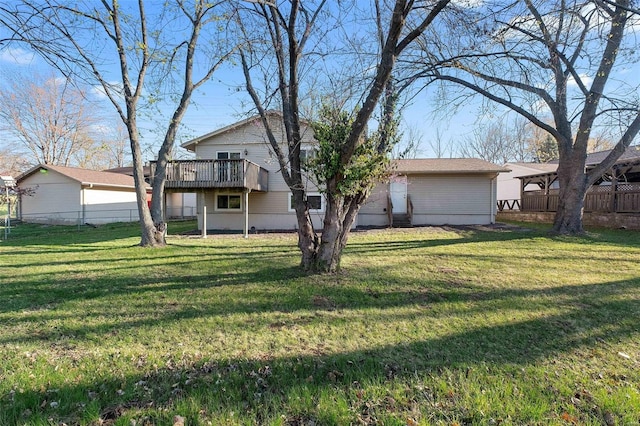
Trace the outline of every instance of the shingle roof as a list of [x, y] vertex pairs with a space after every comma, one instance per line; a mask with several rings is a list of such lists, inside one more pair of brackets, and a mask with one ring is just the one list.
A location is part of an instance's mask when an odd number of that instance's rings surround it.
[[509, 169], [497, 165], [484, 160], [472, 158], [440, 158], [436, 159], [409, 159], [395, 160], [396, 167], [395, 171], [411, 174], [441, 174], [464, 173], [497, 173], [510, 171]]
[[[640, 158], [640, 146], [629, 146], [625, 151], [619, 158], [616, 162], [620, 162], [637, 158]], [[611, 150], [604, 151], [588, 154], [586, 160], [586, 165], [596, 165], [602, 162], [611, 151]]]
[[[587, 155], [585, 164], [588, 166], [593, 166], [601, 163], [607, 156], [612, 150], [606, 150], [604, 151], [596, 152], [588, 154]], [[619, 158], [616, 162], [623, 162], [629, 160], [640, 158], [640, 146], [629, 146], [625, 151]], [[554, 160], [549, 163], [557, 164], [559, 160]]]
[[538, 163], [516, 162], [511, 162], [504, 165], [508, 168], [509, 165], [515, 165], [525, 167], [542, 172], [553, 172], [557, 170], [558, 164], [546, 163]]
[[116, 187], [123, 187], [134, 188], [135, 186], [133, 177], [124, 174], [98, 171], [69, 167], [46, 165], [41, 164], [24, 173], [18, 178], [18, 182], [33, 174], [42, 170], [50, 170], [61, 174], [84, 185], [92, 184], [96, 185]]

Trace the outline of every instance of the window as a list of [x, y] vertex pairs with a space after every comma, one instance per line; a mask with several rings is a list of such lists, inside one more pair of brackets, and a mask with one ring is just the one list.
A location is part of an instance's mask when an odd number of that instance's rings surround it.
[[241, 210], [241, 195], [225, 194], [218, 194], [216, 198], [216, 210]]
[[[325, 199], [321, 194], [317, 193], [307, 193], [307, 202], [310, 212], [324, 212], [325, 208]], [[293, 194], [290, 194], [289, 201], [289, 211], [295, 211], [294, 207]]]
[[316, 153], [315, 149], [309, 148], [301, 148], [300, 153], [301, 164], [306, 164], [316, 156]]

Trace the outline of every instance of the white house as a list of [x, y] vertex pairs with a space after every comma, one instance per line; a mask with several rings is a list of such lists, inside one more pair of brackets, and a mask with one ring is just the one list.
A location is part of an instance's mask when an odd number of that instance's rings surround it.
[[[291, 230], [296, 228], [297, 223], [291, 200], [291, 193], [280, 172], [280, 165], [269, 144], [260, 118], [255, 116], [186, 142], [181, 146], [195, 153], [196, 160], [172, 161], [167, 170], [166, 193], [191, 191], [197, 194], [198, 224], [200, 228], [227, 230]], [[479, 159], [419, 159], [415, 160], [400, 160], [396, 163], [395, 174], [391, 180], [377, 186], [357, 217], [356, 226], [387, 226], [397, 222], [418, 225], [441, 224], [489, 224], [494, 222], [496, 210], [496, 177], [506, 169]], [[306, 183], [308, 201], [312, 208], [312, 219], [316, 228], [321, 228], [325, 207], [325, 199], [309, 177]], [[302, 126], [302, 155], [312, 155], [315, 143], [311, 128]], [[270, 113], [269, 118], [274, 129], [282, 129], [282, 119], [279, 113]]]
[[17, 178], [18, 187], [35, 189], [34, 195], [22, 196], [20, 201], [19, 218], [26, 222], [57, 224], [76, 224], [93, 223], [91, 224], [130, 221], [138, 221], [138, 213], [134, 182], [133, 178], [124, 174], [96, 171], [77, 168], [47, 165], [38, 165]]
[[514, 200], [520, 201], [521, 195], [521, 182], [519, 177], [544, 173], [555, 172], [557, 168], [557, 164], [543, 163], [534, 163], [514, 162], [504, 164], [504, 168], [509, 169], [510, 171], [499, 175], [497, 179], [497, 199], [501, 202], [510, 202], [509, 206], [514, 210], [518, 210], [517, 203], [513, 203]]

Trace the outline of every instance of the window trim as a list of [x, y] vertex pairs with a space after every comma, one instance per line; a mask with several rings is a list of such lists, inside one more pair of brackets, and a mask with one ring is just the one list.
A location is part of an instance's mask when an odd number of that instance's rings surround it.
[[[226, 150], [222, 151], [216, 151], [216, 160], [224, 161], [227, 160], [231, 160], [231, 154], [239, 154], [239, 159], [243, 159], [242, 151], [240, 150]], [[227, 154], [229, 158], [225, 159], [222, 159], [218, 158], [219, 154], [221, 154], [222, 153], [227, 153]]]
[[[214, 208], [215, 211], [226, 212], [239, 212], [243, 210], [243, 205], [242, 194], [230, 192], [220, 192], [222, 193], [217, 193], [215, 194], [214, 205], [215, 203]], [[229, 197], [233, 196], [235, 197], [239, 197], [240, 203], [240, 207], [238, 208], [220, 208], [218, 205], [218, 197], [220, 196], [225, 196]]]
[[[312, 196], [319, 196], [321, 201], [321, 209], [309, 209], [309, 213], [324, 213], [326, 210], [326, 199], [322, 193], [318, 192], [307, 192], [306, 195], [307, 197]], [[293, 207], [293, 194], [289, 192], [288, 201], [288, 212], [295, 212], [295, 209]]]

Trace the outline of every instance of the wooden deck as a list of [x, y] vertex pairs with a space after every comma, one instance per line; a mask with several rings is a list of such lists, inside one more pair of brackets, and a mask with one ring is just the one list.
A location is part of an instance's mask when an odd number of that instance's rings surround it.
[[[192, 192], [202, 189], [239, 189], [264, 192], [268, 191], [268, 171], [254, 163], [244, 159], [231, 160], [179, 160], [171, 161], [168, 165], [165, 186], [166, 190], [180, 190], [184, 192]], [[153, 161], [150, 165], [150, 174], [154, 177], [157, 162]]]

